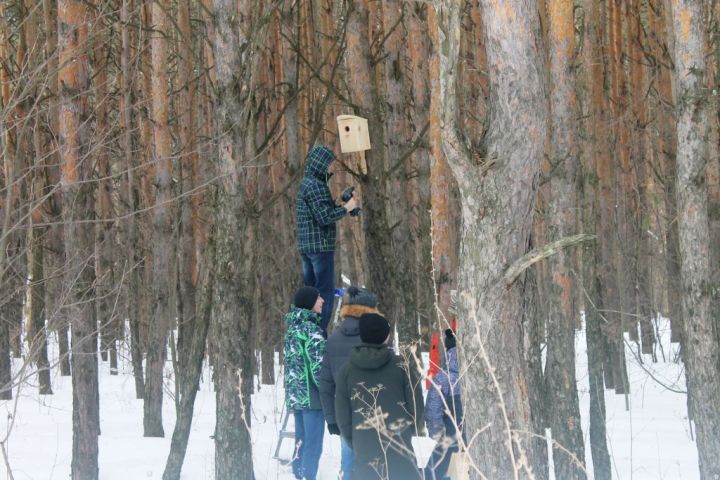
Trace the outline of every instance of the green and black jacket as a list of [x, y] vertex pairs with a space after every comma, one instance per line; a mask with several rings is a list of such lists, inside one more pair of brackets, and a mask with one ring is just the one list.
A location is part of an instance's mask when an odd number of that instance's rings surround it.
[[318, 387], [319, 376], [323, 357], [325, 353], [326, 343], [320, 324], [320, 315], [311, 311], [293, 306], [285, 317], [285, 322], [288, 328], [284, 341], [284, 375], [285, 397], [287, 407], [294, 410], [309, 409], [321, 409]]

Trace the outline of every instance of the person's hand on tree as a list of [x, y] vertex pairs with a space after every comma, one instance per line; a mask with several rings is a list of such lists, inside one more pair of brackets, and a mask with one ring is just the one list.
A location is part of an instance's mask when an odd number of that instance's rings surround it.
[[348, 211], [346, 212], [350, 212], [353, 210], [358, 207], [358, 201], [357, 199], [354, 195], [349, 201], [344, 204], [344, 208]]

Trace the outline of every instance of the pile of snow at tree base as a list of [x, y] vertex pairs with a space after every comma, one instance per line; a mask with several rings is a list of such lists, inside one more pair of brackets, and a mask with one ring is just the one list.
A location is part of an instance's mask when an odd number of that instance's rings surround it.
[[[657, 327], [663, 342], [657, 346], [658, 364], [645, 355], [642, 367], [626, 345], [630, 391], [628, 412], [625, 397], [606, 390], [608, 446], [612, 460], [613, 478], [638, 480], [681, 479], [698, 479], [697, 452], [692, 440], [687, 416], [685, 395], [673, 392], [651, 378], [646, 369], [662, 382], [677, 390], [686, 390], [682, 364], [676, 362], [678, 346], [669, 344], [669, 325], [661, 319]], [[39, 396], [33, 378], [17, 392], [13, 401], [0, 401], [2, 437], [8, 435], [6, 446], [14, 480], [37, 480], [66, 479], [70, 476], [72, 399], [71, 379], [53, 372], [53, 396]], [[144, 438], [142, 430], [143, 401], [136, 400], [130, 362], [126, 357], [121, 366], [120, 376], [110, 376], [108, 363], [101, 363], [100, 393], [101, 400], [100, 476], [104, 480], [161, 479], [169, 448], [174, 421], [174, 405], [169, 393], [174, 389], [170, 380], [166, 386], [164, 417], [166, 438], [158, 439]], [[273, 459], [283, 404], [282, 380], [279, 376], [279, 386], [262, 386], [253, 397], [252, 427], [256, 478], [293, 479], [290, 468]], [[215, 398], [207, 368], [196, 403], [194, 420], [182, 476], [184, 480], [213, 479], [214, 444], [212, 438], [215, 419]], [[592, 479], [588, 426], [589, 403], [586, 352], [584, 334], [579, 332], [576, 339], [578, 379], [588, 470]], [[338, 437], [326, 435], [318, 479], [335, 480], [339, 468], [340, 448]], [[420, 462], [425, 462], [434, 443], [429, 438], [416, 438], [414, 444]], [[280, 452], [281, 457], [290, 458], [292, 442], [285, 440]], [[10, 478], [4, 464], [0, 461], [0, 479]]]

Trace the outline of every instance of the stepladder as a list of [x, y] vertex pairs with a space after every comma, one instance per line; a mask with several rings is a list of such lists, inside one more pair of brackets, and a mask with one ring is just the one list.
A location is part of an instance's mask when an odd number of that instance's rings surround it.
[[281, 420], [281, 428], [278, 435], [278, 438], [274, 454], [272, 458], [286, 464], [291, 462], [293, 458], [285, 459], [280, 457], [280, 450], [284, 439], [291, 439], [293, 446], [293, 453], [294, 451], [294, 444], [295, 434], [294, 429], [289, 431], [288, 426], [288, 422], [291, 415], [290, 409], [286, 408], [283, 408], [283, 412]]

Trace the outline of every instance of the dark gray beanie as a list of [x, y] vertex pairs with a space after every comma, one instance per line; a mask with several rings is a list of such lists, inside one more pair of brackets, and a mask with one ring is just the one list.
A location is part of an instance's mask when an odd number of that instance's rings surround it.
[[376, 308], [378, 304], [378, 300], [376, 295], [367, 289], [354, 286], [350, 286], [347, 290], [348, 298], [345, 304], [350, 304], [363, 305], [372, 308]]

